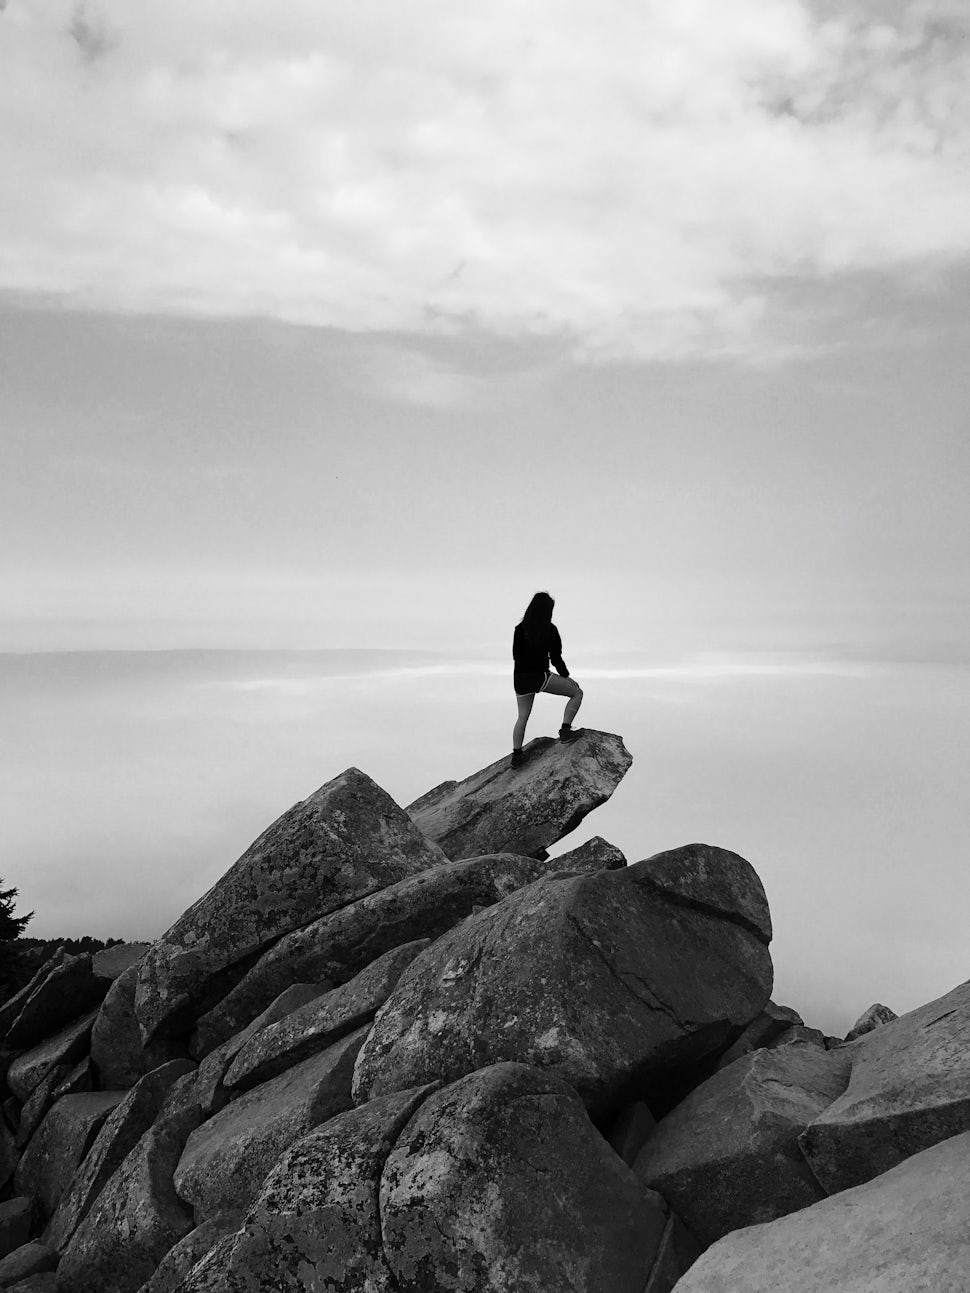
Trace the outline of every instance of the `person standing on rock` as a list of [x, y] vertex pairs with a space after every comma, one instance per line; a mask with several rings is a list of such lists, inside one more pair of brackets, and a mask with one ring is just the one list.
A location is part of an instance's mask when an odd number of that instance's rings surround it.
[[[536, 694], [540, 692], [568, 697], [558, 738], [564, 742], [575, 741], [584, 729], [572, 729], [572, 723], [583, 700], [583, 691], [571, 677], [562, 657], [562, 645], [560, 635], [552, 619], [554, 600], [547, 591], [535, 592], [513, 636], [514, 686], [518, 708], [518, 715], [513, 731], [513, 746], [510, 768], [520, 767], [527, 759], [522, 747], [526, 727]], [[555, 667], [556, 673], [551, 673], [550, 664]]]

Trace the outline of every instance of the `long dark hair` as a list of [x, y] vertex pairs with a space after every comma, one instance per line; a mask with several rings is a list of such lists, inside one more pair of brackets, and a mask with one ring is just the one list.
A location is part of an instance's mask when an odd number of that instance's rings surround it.
[[554, 599], [547, 591], [538, 591], [534, 595], [525, 611], [521, 623], [526, 637], [531, 643], [542, 644], [547, 640], [552, 617], [552, 613], [555, 603]]

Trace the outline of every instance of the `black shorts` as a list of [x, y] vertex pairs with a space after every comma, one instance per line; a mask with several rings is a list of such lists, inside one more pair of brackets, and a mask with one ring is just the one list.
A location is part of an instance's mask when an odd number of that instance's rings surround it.
[[517, 695], [530, 695], [544, 691], [552, 675], [551, 671], [528, 671], [523, 673], [515, 672], [513, 680], [514, 690]]

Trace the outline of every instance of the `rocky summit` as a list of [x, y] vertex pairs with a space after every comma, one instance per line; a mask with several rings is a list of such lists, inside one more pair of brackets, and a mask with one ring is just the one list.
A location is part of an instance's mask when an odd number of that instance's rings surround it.
[[599, 836], [552, 859], [548, 852], [617, 789], [632, 759], [617, 735], [587, 730], [574, 744], [533, 740], [524, 766], [511, 770], [506, 757], [463, 779], [444, 782], [404, 809], [359, 769], [344, 771], [283, 814], [154, 944], [114, 950], [111, 959], [52, 955], [0, 1012], [4, 1084], [0, 1134], [0, 1288], [26, 1293], [671, 1293], [883, 1293], [966, 1290], [970, 1259], [965, 1198], [970, 1179], [970, 984], [900, 1018], [881, 1003], [866, 1009], [846, 1039], [829, 1038], [772, 998], [771, 913], [760, 878], [748, 860], [715, 843], [676, 843], [631, 862]]

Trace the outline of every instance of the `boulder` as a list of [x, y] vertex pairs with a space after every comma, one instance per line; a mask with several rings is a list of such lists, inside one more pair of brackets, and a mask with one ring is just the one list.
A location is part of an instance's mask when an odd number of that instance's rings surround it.
[[256, 1033], [284, 1018], [293, 1011], [320, 997], [322, 990], [320, 985], [297, 983], [286, 989], [248, 1026], [208, 1054], [200, 1064], [197, 1082], [197, 1096], [205, 1118], [211, 1117], [228, 1102], [229, 1097], [222, 1080], [238, 1054]]
[[5, 1044], [14, 1049], [30, 1048], [89, 1012], [101, 1002], [108, 988], [108, 981], [94, 974], [91, 955], [81, 954], [76, 956], [68, 956], [50, 970], [24, 1003], [18, 1015], [7, 1031]]
[[190, 1271], [222, 1240], [236, 1233], [243, 1220], [243, 1213], [233, 1210], [215, 1216], [196, 1227], [170, 1249], [152, 1276], [142, 1287], [139, 1293], [173, 1293], [184, 1288], [183, 1281]]
[[19, 1056], [11, 1065], [7, 1077], [7, 1083], [12, 1093], [22, 1102], [26, 1102], [33, 1091], [47, 1074], [58, 1065], [65, 1065], [71, 1068], [88, 1053], [91, 1030], [97, 1012], [93, 1012], [65, 1026], [53, 1035]]
[[603, 850], [578, 851], [578, 856], [545, 861], [512, 854], [491, 854], [438, 866], [368, 896], [285, 937], [265, 953], [238, 985], [200, 1021], [191, 1048], [200, 1057], [241, 1029], [294, 980], [313, 981], [333, 987], [348, 980], [386, 951], [419, 938], [437, 938], [479, 908], [491, 906], [506, 896], [544, 876], [560, 873], [568, 859], [570, 868], [597, 871], [614, 865], [614, 853]]
[[880, 1003], [873, 1003], [859, 1018], [845, 1036], [844, 1042], [850, 1042], [882, 1025], [890, 1023], [899, 1017], [888, 1007]]
[[422, 836], [402, 809], [366, 775], [352, 767], [285, 813], [262, 834], [241, 857], [149, 950], [140, 962], [134, 1009], [147, 1041], [157, 1034], [173, 1035], [188, 1028], [200, 1012], [220, 998], [249, 961], [280, 936], [372, 892], [445, 861], [442, 852]]
[[780, 1006], [770, 1000], [763, 1011], [742, 1031], [740, 1035], [718, 1060], [718, 1067], [723, 1068], [745, 1055], [770, 1045], [791, 1027], [803, 1025], [804, 1021], [798, 1013], [789, 1007]]
[[28, 1242], [34, 1215], [34, 1203], [31, 1197], [15, 1197], [0, 1204], [0, 1258], [5, 1257], [14, 1250]]
[[851, 1056], [851, 1078], [843, 1094], [809, 1125], [800, 1138], [801, 1148], [823, 1188], [829, 1195], [869, 1180], [923, 1149], [970, 1128], [970, 984], [969, 980], [944, 996], [879, 1027], [833, 1053]]
[[33, 1276], [56, 1270], [58, 1265], [58, 1254], [46, 1245], [39, 1242], [30, 1242], [13, 1251], [0, 1261], [0, 1288], [10, 1288]]
[[18, 1149], [23, 1149], [37, 1130], [54, 1100], [54, 1092], [69, 1079], [72, 1069], [70, 1065], [60, 1064], [50, 1070], [33, 1091], [21, 1110], [17, 1130], [14, 1137], [14, 1142]]
[[280, 1076], [245, 1093], [196, 1129], [189, 1138], [175, 1172], [175, 1185], [180, 1197], [193, 1208], [196, 1220], [201, 1221], [229, 1208], [247, 1208], [255, 1198], [267, 1174], [285, 1150], [307, 1131], [351, 1106], [350, 1089], [355, 1059], [368, 1030], [364, 1027]]
[[664, 890], [656, 882], [656, 858], [616, 871], [538, 881], [466, 921], [437, 940], [406, 971], [380, 1013], [358, 1061], [354, 1089], [355, 1102], [438, 1079], [450, 1081], [494, 1062], [513, 1060], [555, 1071], [579, 1092], [595, 1117], [607, 1113], [620, 1095], [662, 1079], [667, 1070], [710, 1057], [763, 1009], [771, 991], [772, 969], [767, 947], [767, 911], [759, 907], [760, 882], [751, 868], [729, 853], [722, 875], [710, 864], [714, 880], [704, 902]]
[[147, 942], [118, 943], [99, 951], [92, 957], [92, 967], [95, 974], [112, 982], [133, 965], [138, 963], [152, 945]]
[[63, 1096], [54, 1103], [30, 1141], [15, 1173], [15, 1186], [18, 1192], [35, 1198], [41, 1218], [48, 1218], [53, 1213], [96, 1134], [110, 1112], [122, 1098], [123, 1092], [89, 1092]]
[[196, 1269], [179, 1293], [200, 1293], [204, 1290], [232, 1288], [251, 1293], [274, 1293], [281, 1288], [318, 1288], [340, 1293], [366, 1290], [370, 1293], [399, 1293], [383, 1253], [378, 1189], [385, 1161], [409, 1118], [433, 1087], [416, 1091], [396, 1094], [338, 1115], [296, 1142], [269, 1173], [239, 1232], [221, 1249], [212, 1251], [200, 1270]]
[[94, 1023], [91, 1039], [91, 1055], [102, 1087], [130, 1088], [144, 1075], [169, 1062], [187, 1058], [185, 1046], [173, 1039], [159, 1037], [145, 1044], [135, 1013], [135, 999], [140, 960], [124, 968], [111, 983]]
[[7, 1033], [33, 992], [39, 987], [50, 973], [65, 960], [67, 954], [63, 946], [58, 946], [51, 955], [40, 964], [27, 984], [0, 1006], [0, 1039], [5, 1039]]
[[234, 1095], [270, 1079], [326, 1048], [341, 1037], [372, 1021], [378, 1009], [387, 999], [403, 971], [428, 944], [427, 938], [393, 948], [342, 986], [314, 999], [255, 1032], [243, 1045], [225, 1074], [224, 1085]]
[[967, 1224], [967, 1197], [970, 1192], [970, 1133], [964, 1133], [923, 1151], [867, 1183], [844, 1191], [782, 1219], [733, 1232], [708, 1249], [676, 1287], [678, 1293], [834, 1293], [964, 1293], [970, 1268], [970, 1228]]
[[53, 1099], [58, 1101], [62, 1096], [78, 1094], [91, 1091], [95, 1085], [93, 1067], [89, 1056], [84, 1056], [68, 1073], [58, 1084], [53, 1091]]
[[173, 1061], [145, 1076], [129, 1091], [116, 1093], [120, 1100], [110, 1112], [90, 1148], [62, 1196], [44, 1235], [45, 1241], [60, 1250], [64, 1248], [88, 1213], [104, 1187], [157, 1118], [173, 1085], [195, 1069], [189, 1061]]
[[804, 1044], [750, 1052], [700, 1085], [658, 1123], [638, 1154], [634, 1169], [639, 1179], [662, 1195], [704, 1248], [734, 1229], [774, 1219], [818, 1201], [824, 1195], [800, 1151], [797, 1138], [807, 1125], [842, 1092], [849, 1078], [849, 1060], [844, 1055]]
[[385, 1164], [380, 1187], [380, 1213], [385, 1257], [400, 1293], [474, 1293], [487, 1288], [517, 1293], [588, 1293], [593, 1289], [622, 1293], [642, 1293], [658, 1253], [667, 1222], [665, 1205], [643, 1187], [596, 1132], [576, 1094], [559, 1078], [518, 1063], [486, 1067], [427, 1097], [401, 1133]]
[[579, 825], [587, 814], [610, 797], [633, 761], [619, 736], [590, 729], [575, 743], [567, 744], [548, 738], [537, 738], [526, 746], [530, 758], [523, 768], [510, 770], [507, 756], [462, 780], [444, 782], [409, 805], [407, 811], [423, 834], [436, 843], [453, 861], [499, 851], [544, 858], [548, 848]]
[[57, 1272], [62, 1293], [134, 1293], [152, 1275], [169, 1249], [195, 1226], [192, 1217], [175, 1193], [171, 1178], [188, 1136], [200, 1121], [200, 1109], [190, 1098], [195, 1076], [187, 1073], [170, 1087], [156, 1122], [140, 1139], [111, 1177], [66, 1246]]
[[594, 836], [582, 844], [551, 859], [561, 872], [592, 872], [621, 869], [627, 865], [627, 859], [620, 849], [600, 836]]

